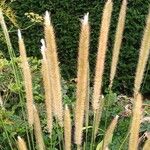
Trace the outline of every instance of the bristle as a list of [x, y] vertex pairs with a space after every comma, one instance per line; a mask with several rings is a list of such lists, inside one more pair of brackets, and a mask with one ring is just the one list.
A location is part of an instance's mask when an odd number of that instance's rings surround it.
[[94, 140], [96, 138], [96, 134], [97, 134], [100, 122], [103, 109], [104, 103], [104, 97], [102, 94], [101, 99], [99, 103], [99, 107], [96, 112], [94, 118], [95, 116], [94, 120], [95, 118], [94, 123], [95, 128], [94, 131]]
[[31, 127], [33, 124], [33, 98], [32, 83], [32, 78], [30, 68], [28, 62], [27, 56], [26, 55], [26, 51], [23, 39], [21, 35], [21, 33], [19, 29], [18, 32], [18, 38], [19, 48], [21, 60], [23, 73], [24, 82], [26, 97], [26, 104], [27, 108], [28, 122]]
[[140, 50], [139, 58], [137, 67], [136, 72], [134, 84], [134, 90], [135, 96], [140, 90], [144, 74], [145, 69], [148, 59], [150, 52], [150, 10], [147, 18], [146, 26], [145, 28], [143, 37]]
[[47, 118], [47, 125], [49, 133], [51, 134], [52, 130], [53, 117], [52, 114], [52, 91], [50, 77], [49, 71], [48, 62], [45, 55], [45, 47], [44, 45], [42, 49], [43, 53], [42, 68], [41, 72], [42, 74], [43, 80], [45, 99], [46, 110]]
[[61, 81], [61, 77], [59, 67], [58, 57], [57, 54], [57, 50], [54, 31], [52, 24], [50, 23], [49, 14], [50, 13], [46, 12], [45, 19], [45, 25], [44, 29], [45, 33], [46, 51], [45, 50], [48, 63], [49, 69], [49, 73], [51, 85], [53, 98], [52, 104], [53, 106], [53, 111], [54, 115], [60, 126], [63, 126], [63, 113], [62, 96]]

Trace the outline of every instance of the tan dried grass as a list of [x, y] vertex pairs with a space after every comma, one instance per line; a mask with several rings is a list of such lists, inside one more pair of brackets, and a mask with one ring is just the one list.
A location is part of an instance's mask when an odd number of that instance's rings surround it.
[[33, 124], [33, 98], [32, 83], [32, 78], [30, 69], [27, 58], [26, 53], [26, 51], [23, 39], [21, 35], [21, 31], [19, 29], [18, 32], [18, 36], [19, 40], [18, 38], [19, 48], [20, 54], [22, 65], [23, 76], [25, 89], [26, 95], [26, 104], [27, 108], [28, 120], [29, 125], [32, 126]]
[[98, 49], [96, 65], [94, 81], [94, 82], [93, 99], [93, 101], [92, 99], [94, 114], [99, 107], [99, 102], [101, 94], [102, 83], [102, 79], [104, 70], [105, 57], [107, 48], [107, 44], [109, 28], [110, 24], [112, 10], [112, 6], [113, 4], [111, 0], [108, 0], [105, 5], [103, 13], [101, 27], [99, 39]]
[[63, 112], [62, 97], [61, 80], [60, 72], [59, 68], [59, 64], [57, 56], [57, 51], [55, 38], [54, 31], [52, 24], [50, 20], [50, 17], [48, 12], [46, 12], [45, 16], [44, 29], [46, 45], [47, 50], [46, 53], [48, 60], [49, 71], [50, 75], [50, 79], [52, 91], [53, 99], [53, 111], [54, 115], [56, 118], [60, 126], [63, 126]]
[[88, 81], [87, 83], [88, 77], [88, 65], [89, 45], [89, 33], [90, 35], [88, 19], [88, 15], [87, 13], [84, 17], [83, 22], [82, 20], [81, 30], [79, 44], [78, 61], [78, 65], [77, 80], [77, 84], [76, 99], [75, 116], [75, 142], [77, 145], [81, 145], [82, 141], [82, 131], [84, 119], [85, 106], [87, 95], [88, 88], [87, 90]]

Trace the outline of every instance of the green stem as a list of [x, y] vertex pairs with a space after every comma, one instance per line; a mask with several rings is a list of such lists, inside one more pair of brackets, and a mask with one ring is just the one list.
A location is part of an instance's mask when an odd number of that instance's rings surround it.
[[52, 133], [50, 133], [50, 141], [51, 147], [50, 145], [51, 149], [52, 150], [53, 150], [53, 144]]
[[59, 126], [57, 119], [56, 122], [56, 127], [58, 138], [59, 150], [62, 150], [61, 144], [61, 140], [59, 128], [58, 126]]
[[2, 125], [4, 129], [4, 131], [6, 135], [8, 141], [9, 147], [10, 145], [11, 150], [13, 150], [13, 149], [10, 138], [9, 138], [7, 130], [5, 127], [4, 122], [3, 124], [3, 120], [4, 119], [0, 118], [2, 123]]
[[77, 150], [81, 150], [81, 146], [79, 145], [77, 145]]
[[90, 73], [89, 66], [88, 64], [88, 69], [87, 76], [88, 74], [87, 85], [87, 99], [86, 112], [86, 132], [85, 145], [85, 149], [89, 148], [88, 147], [88, 143], [87, 145], [88, 139], [88, 133], [89, 119], [89, 108], [90, 94], [90, 75], [89, 71]]
[[90, 150], [94, 150], [93, 149], [95, 142], [95, 136], [94, 138], [95, 129], [96, 115], [96, 113], [94, 113], [94, 118], [93, 123], [92, 134], [90, 146]]
[[[20, 78], [21, 73], [17, 66], [15, 62], [15, 59], [16, 57], [13, 49], [12, 46], [9, 35], [7, 27], [5, 23], [3, 15], [1, 9], [0, 12], [0, 17], [1, 21], [0, 22], [5, 38], [8, 49], [9, 54], [12, 64], [11, 64], [13, 72], [15, 79], [15, 81], [18, 87], [20, 88], [21, 87], [21, 83]], [[26, 131], [29, 148], [29, 150], [31, 150], [30, 141], [28, 132], [27, 125], [26, 126]], [[20, 90], [19, 88], [19, 98], [21, 103], [24, 101], [23, 95], [21, 91]], [[25, 111], [22, 105], [21, 105], [23, 117], [23, 118], [25, 122], [25, 113], [24, 113]]]
[[126, 136], [125, 137], [118, 150], [121, 150], [124, 144], [129, 136], [130, 132], [128, 131]]
[[32, 149], [35, 150], [34, 142], [33, 129], [33, 127], [30, 131], [30, 132], [31, 139]]

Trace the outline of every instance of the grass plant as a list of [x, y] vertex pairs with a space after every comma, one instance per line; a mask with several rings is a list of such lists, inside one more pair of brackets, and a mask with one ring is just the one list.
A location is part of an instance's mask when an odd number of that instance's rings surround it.
[[[22, 66], [23, 78], [25, 90], [27, 117], [26, 117], [24, 108], [22, 112], [24, 115], [24, 122], [28, 121], [29, 128], [26, 128], [26, 133], [31, 133], [31, 135], [27, 134], [22, 137], [20, 134], [16, 140], [15, 136], [9, 139], [9, 133], [4, 124], [3, 124], [2, 128], [6, 134], [10, 149], [29, 150], [35, 149], [42, 150], [50, 149], [53, 150], [59, 149], [60, 150], [69, 150], [73, 149], [82, 150], [82, 149], [89, 150], [106, 150], [111, 149], [111, 144], [116, 133], [115, 131], [120, 123], [122, 115], [117, 112], [117, 114], [110, 115], [112, 119], [108, 118], [108, 110], [116, 104], [112, 97], [112, 93], [111, 89], [113, 85], [113, 81], [116, 73], [119, 56], [122, 40], [124, 28], [127, 4], [127, 0], [123, 0], [120, 12], [113, 49], [113, 54], [111, 68], [108, 101], [107, 100], [107, 96], [102, 96], [102, 85], [107, 45], [110, 24], [113, 4], [112, 0], [108, 0], [104, 7], [99, 38], [97, 57], [95, 69], [95, 74], [93, 86], [93, 91], [90, 87], [90, 79], [89, 72], [90, 74], [89, 58], [90, 36], [89, 13], [86, 14], [81, 22], [81, 28], [79, 41], [78, 56], [77, 81], [76, 86], [76, 99], [75, 104], [67, 104], [64, 109], [62, 80], [60, 72], [54, 28], [51, 21], [49, 12], [46, 11], [44, 18], [44, 39], [41, 40], [42, 45], [41, 49], [42, 57], [42, 61], [41, 74], [43, 82], [44, 100], [45, 105], [43, 106], [46, 114], [44, 120], [41, 116], [42, 112], [38, 111], [36, 106], [39, 106], [36, 101], [33, 101], [34, 97], [33, 86], [33, 80], [31, 70], [29, 64], [23, 39], [20, 30], [18, 30], [18, 36], [20, 55]], [[140, 50], [139, 58], [135, 78], [133, 100], [133, 107], [131, 117], [131, 122], [130, 126], [126, 127], [130, 131], [120, 145], [120, 149], [127, 139], [127, 146], [129, 150], [136, 150], [142, 146], [138, 144], [140, 128], [142, 116], [142, 107], [143, 103], [142, 96], [140, 93], [140, 88], [142, 83], [145, 67], [148, 60], [150, 49], [150, 14], [149, 12], [147, 19]], [[14, 54], [5, 22], [1, 10], [0, 13], [0, 21], [6, 40], [10, 54], [10, 58], [14, 59]], [[18, 72], [18, 68], [13, 61], [12, 67], [17, 84], [20, 85], [20, 73]], [[148, 138], [144, 145], [143, 150], [148, 150], [149, 144], [149, 140]], [[23, 93], [19, 90], [20, 99], [23, 99]], [[105, 120], [101, 120], [103, 117], [103, 112], [106, 112], [106, 116]], [[3, 118], [5, 118], [1, 115], [1, 122], [4, 123]], [[104, 121], [104, 125], [100, 124], [100, 122]], [[14, 138], [14, 142], [10, 141]], [[106, 104], [110, 105], [107, 108]], [[105, 131], [102, 133], [98, 131]]]

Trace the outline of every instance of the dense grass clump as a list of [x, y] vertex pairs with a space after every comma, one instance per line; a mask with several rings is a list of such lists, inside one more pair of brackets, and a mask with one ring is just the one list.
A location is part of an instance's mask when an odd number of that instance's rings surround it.
[[[3, 81], [2, 86], [2, 91], [0, 97], [0, 129], [2, 132], [0, 135], [1, 148], [15, 150], [15, 149], [24, 150], [44, 150], [48, 149], [53, 150], [57, 149], [62, 150], [80, 149], [89, 150], [93, 150], [124, 149], [135, 150], [139, 149], [148, 150], [149, 148], [150, 139], [147, 121], [149, 121], [149, 104], [144, 102], [141, 92], [141, 87], [143, 80], [144, 73], [149, 56], [150, 50], [150, 11], [148, 14], [145, 28], [143, 33], [137, 67], [135, 74], [133, 96], [129, 98], [121, 95], [117, 96], [112, 89], [116, 73], [118, 70], [117, 66], [118, 64], [120, 50], [123, 40], [127, 4], [126, 0], [122, 1], [115, 37], [109, 83], [108, 91], [105, 95], [102, 89], [105, 63], [107, 51], [109, 32], [113, 7], [113, 2], [108, 0], [104, 6], [98, 41], [98, 47], [93, 86], [90, 85], [90, 63], [89, 59], [90, 37], [90, 29], [89, 13], [87, 13], [81, 21], [81, 27], [78, 50], [78, 57], [77, 78], [70, 81], [65, 81], [61, 76], [58, 58], [55, 34], [50, 14], [47, 10], [44, 17], [44, 37], [41, 41], [41, 49], [42, 59], [37, 61], [27, 58], [25, 43], [19, 28], [18, 31], [18, 41], [20, 58], [16, 58], [11, 42], [7, 27], [1, 9], [0, 12], [0, 22], [6, 41], [11, 62], [9, 62], [5, 59], [1, 59], [0, 77]], [[9, 79], [13, 82], [5, 81], [7, 71], [11, 72], [9, 69], [13, 70]], [[8, 92], [12, 96], [6, 95]], [[9, 90], [7, 92], [3, 89]]]

